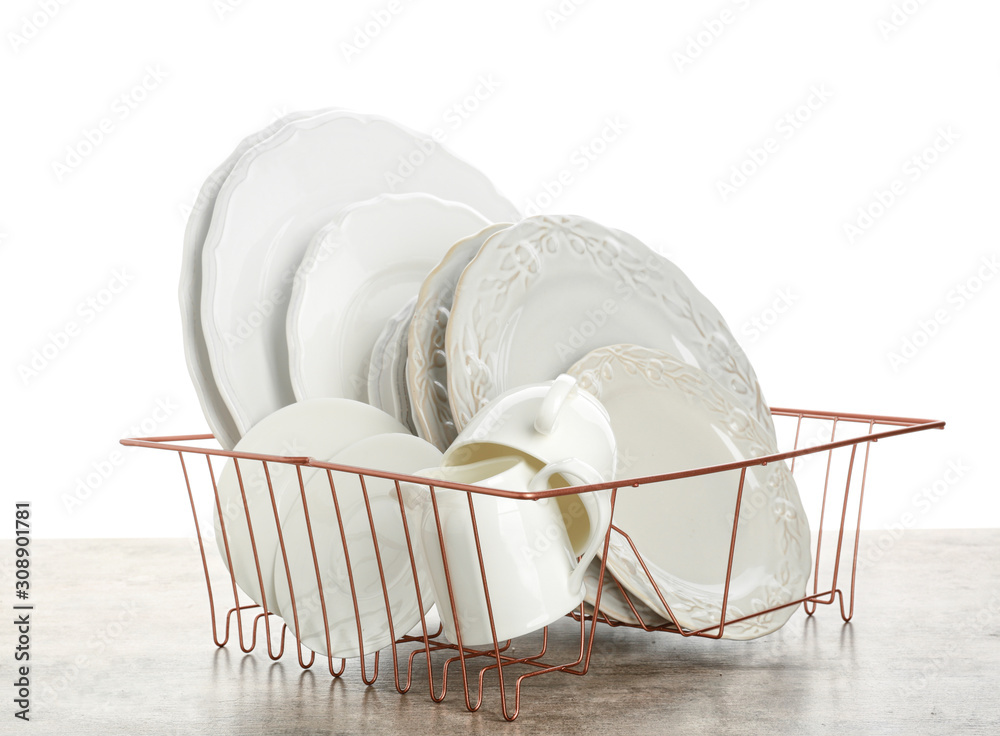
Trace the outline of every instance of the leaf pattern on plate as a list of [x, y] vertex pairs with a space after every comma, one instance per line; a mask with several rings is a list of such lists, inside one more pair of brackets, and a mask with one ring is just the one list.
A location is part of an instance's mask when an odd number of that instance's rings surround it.
[[458, 431], [482, 408], [510, 386], [505, 385], [506, 357], [504, 344], [528, 292], [565, 259], [583, 260], [591, 270], [606, 277], [623, 300], [637, 297], [650, 305], [650, 319], [666, 316], [699, 366], [735, 394], [773, 436], [773, 422], [751, 365], [721, 316], [676, 266], [628, 234], [576, 216], [540, 216], [528, 218], [489, 239], [460, 280], [455, 299], [466, 302], [462, 328], [449, 333], [447, 347], [449, 367], [449, 401]]
[[[618, 372], [640, 377], [651, 386], [684, 393], [703, 404], [749, 457], [761, 457], [778, 451], [772, 434], [721, 389], [719, 383], [703, 371], [680, 362], [663, 352], [630, 345], [615, 345], [593, 351], [568, 370], [580, 386], [600, 400]], [[749, 469], [761, 482], [766, 497], [759, 503], [745, 490], [740, 512], [741, 530], [760, 512], [769, 513], [767, 529], [780, 555], [780, 562], [751, 597], [738, 602], [728, 601], [726, 619], [740, 618], [802, 597], [810, 574], [811, 558], [808, 523], [793, 479], [785, 464], [780, 462]], [[649, 560], [643, 559], [656, 581], [645, 572], [635, 550], [618, 532], [612, 530], [607, 566], [618, 580], [660, 615], [668, 615], [656, 591], [667, 601], [682, 626], [689, 629], [718, 625], [722, 617], [721, 595], [710, 594], [658, 568]], [[728, 625], [723, 632], [726, 638], [750, 639], [769, 633], [782, 624], [794, 609], [785, 609]]]

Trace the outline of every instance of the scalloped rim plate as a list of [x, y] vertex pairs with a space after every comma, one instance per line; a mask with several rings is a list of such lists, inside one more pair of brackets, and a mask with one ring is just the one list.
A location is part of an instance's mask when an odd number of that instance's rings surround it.
[[[619, 478], [636, 478], [763, 456], [777, 452], [775, 438], [751, 416], [737, 399], [705, 372], [679, 361], [666, 352], [628, 345], [617, 345], [594, 350], [568, 371], [608, 409], [619, 446]], [[689, 630], [719, 625], [739, 476], [739, 470], [618, 489], [613, 524], [631, 538], [680, 626]], [[728, 620], [803, 598], [811, 569], [810, 529], [795, 483], [785, 462], [747, 468], [727, 611]], [[670, 618], [627, 540], [613, 529], [606, 566], [618, 581], [659, 615]], [[751, 639], [773, 632], [787, 621], [798, 607], [791, 606], [725, 626], [723, 637], [731, 639]]]
[[446, 336], [449, 395], [453, 418], [459, 431], [491, 400], [511, 387], [551, 380], [589, 352], [605, 345], [627, 342], [662, 349], [689, 364], [703, 369], [734, 393], [751, 414], [773, 435], [773, 423], [754, 371], [720, 313], [693, 285], [679, 268], [631, 236], [578, 216], [538, 216], [528, 218], [490, 238], [463, 272], [456, 290]]
[[509, 227], [509, 222], [490, 225], [479, 232], [457, 242], [426, 277], [420, 289], [409, 330], [406, 363], [406, 378], [414, 422], [418, 435], [434, 444], [444, 452], [457, 436], [448, 398], [445, 344], [446, 329], [456, 287], [463, 271], [489, 237]]
[[216, 438], [225, 449], [232, 449], [239, 439], [240, 434], [213, 376], [201, 321], [202, 277], [202, 255], [205, 238], [209, 230], [219, 189], [245, 153], [276, 133], [288, 123], [334, 110], [293, 113], [280, 118], [267, 127], [244, 138], [225, 161], [215, 169], [203, 184], [190, 211], [185, 232], [179, 288], [183, 342], [188, 370], [205, 417]]
[[517, 219], [517, 211], [481, 172], [452, 155], [430, 137], [418, 134], [384, 118], [337, 111], [291, 122], [242, 156], [219, 191], [203, 250], [202, 324], [213, 376], [240, 434], [271, 412], [295, 400], [289, 376], [285, 326], [288, 297], [295, 271], [313, 234], [347, 204], [386, 192], [424, 192], [470, 205], [491, 220]]
[[343, 209], [336, 219], [315, 235], [295, 275], [285, 331], [288, 345], [289, 371], [295, 396], [299, 400], [324, 396], [337, 396], [371, 402], [368, 379], [373, 359], [379, 370], [383, 356], [372, 357], [373, 347], [389, 320], [418, 293], [423, 280], [456, 240], [481, 229], [489, 221], [475, 209], [459, 202], [443, 200], [425, 193], [382, 195]]

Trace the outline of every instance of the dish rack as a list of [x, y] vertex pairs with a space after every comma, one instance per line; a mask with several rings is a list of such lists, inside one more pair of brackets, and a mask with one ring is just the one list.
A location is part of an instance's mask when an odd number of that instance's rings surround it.
[[[731, 471], [738, 481], [721, 612], [726, 612], [747, 468], [775, 462], [788, 462], [803, 499], [819, 495], [819, 516], [810, 520], [818, 530], [813, 548], [811, 581], [803, 598], [728, 621], [694, 630], [642, 620], [642, 606], [624, 588], [620, 591], [639, 624], [616, 622], [598, 611], [603, 582], [598, 585], [594, 609], [582, 605], [571, 614], [574, 643], [564, 661], [551, 661], [548, 626], [539, 633], [540, 643], [525, 655], [521, 640], [496, 641], [495, 630], [493, 646], [475, 648], [448, 641], [431, 613], [421, 614], [420, 625], [396, 638], [390, 647], [349, 661], [321, 655], [334, 679], [344, 676], [350, 664], [367, 686], [379, 677], [381, 660], [391, 655], [393, 684], [399, 693], [407, 693], [426, 669], [426, 687], [433, 702], [443, 702], [449, 689], [449, 673], [459, 673], [466, 709], [477, 712], [483, 704], [487, 675], [498, 683], [499, 706], [505, 720], [512, 721], [520, 714], [522, 685], [532, 677], [562, 673], [581, 676], [589, 672], [598, 626], [626, 627], [690, 637], [722, 638], [728, 625], [800, 603], [810, 617], [819, 605], [838, 604], [844, 622], [853, 618], [859, 552], [861, 512], [868, 479], [871, 447], [880, 440], [946, 426], [943, 421], [859, 414], [771, 408], [780, 437], [794, 435], [791, 450], [749, 460], [613, 482], [532, 492], [515, 492], [437, 481], [373, 469], [335, 465], [310, 458], [233, 452], [201, 446], [214, 438], [211, 434], [122, 439], [121, 444], [163, 450], [178, 454], [193, 517], [206, 581], [214, 642], [219, 648], [229, 644], [235, 620], [237, 643], [245, 654], [257, 649], [262, 634], [270, 660], [285, 656], [289, 627], [266, 606], [257, 605], [242, 595], [233, 576], [205, 551], [205, 540], [212, 525], [204, 508], [199, 518], [198, 500], [213, 501], [216, 512], [221, 513], [217, 482], [221, 468], [230, 457], [238, 464], [262, 463], [266, 475], [271, 464], [299, 465], [299, 489], [304, 494], [301, 467], [344, 472], [359, 476], [374, 536], [375, 528], [365, 488], [366, 477], [395, 481], [417, 597], [421, 599], [413, 547], [414, 511], [408, 511], [398, 490], [402, 481], [428, 487], [433, 498], [437, 487], [527, 500], [611, 489], [612, 510], [618, 494], [643, 485]], [[295, 641], [294, 645], [301, 668], [312, 668], [318, 656]], [[599, 580], [604, 581], [604, 563], [613, 529], [632, 545], [625, 531], [615, 527], [612, 513], [612, 526], [605, 538]], [[477, 549], [490, 621], [489, 587], [476, 534]], [[274, 490], [268, 483], [276, 519], [251, 518], [249, 523], [278, 523]], [[313, 528], [306, 523], [314, 560], [317, 556]], [[332, 472], [328, 472], [333, 503], [338, 501]], [[354, 577], [350, 582], [354, 606], [358, 606]], [[650, 590], [665, 598], [649, 575]], [[471, 494], [468, 502], [475, 529], [475, 511]], [[247, 500], [241, 474], [237, 474], [245, 505]], [[258, 577], [264, 573], [254, 549]], [[285, 545], [279, 533], [280, 552], [285, 555]], [[447, 580], [447, 554], [442, 544]], [[325, 598], [317, 573], [321, 600]], [[824, 530], [827, 519], [836, 523]], [[297, 616], [293, 592], [293, 616]], [[328, 622], [326, 606], [322, 618]]]

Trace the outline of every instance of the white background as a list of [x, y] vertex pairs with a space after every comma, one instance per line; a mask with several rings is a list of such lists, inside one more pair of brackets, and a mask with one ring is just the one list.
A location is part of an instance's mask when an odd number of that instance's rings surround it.
[[[482, 3], [418, 0], [337, 3], [191, 0], [163, 3], [6, 1], [0, 19], [0, 96], [0, 298], [4, 307], [2, 504], [31, 499], [37, 536], [180, 536], [193, 534], [177, 456], [118, 447], [122, 435], [201, 432], [206, 428], [184, 364], [176, 293], [186, 212], [203, 180], [243, 137], [291, 110], [338, 106], [388, 116], [416, 129], [446, 128], [448, 148], [479, 167], [522, 209], [545, 202], [546, 185], [567, 169], [573, 182], [541, 210], [581, 214], [633, 233], [674, 260], [723, 313], [744, 346], [773, 405], [947, 419], [949, 428], [879, 443], [866, 508], [866, 527], [970, 527], [1000, 525], [1000, 500], [995, 473], [1000, 275], [982, 265], [1000, 252], [997, 219], [1000, 111], [997, 101], [1000, 5], [982, 0], [810, 3], [783, 0], [689, 3], [617, 0]], [[103, 118], [110, 132], [70, 172], [55, 169]], [[81, 329], [37, 374], [24, 369], [72, 320]], [[610, 120], [621, 121], [623, 131], [581, 172], [579, 147], [591, 145]], [[121, 461], [88, 492], [73, 493], [117, 452]], [[126, 285], [97, 313], [86, 306], [117, 278]], [[391, 20], [371, 38], [357, 36], [373, 13]], [[876, 195], [898, 179], [901, 193], [880, 213]], [[734, 192], [719, 191], [740, 165], [751, 172]], [[844, 224], [858, 224], [860, 207], [877, 215], [851, 238]], [[908, 339], [920, 345], [902, 362], [891, 359]]]

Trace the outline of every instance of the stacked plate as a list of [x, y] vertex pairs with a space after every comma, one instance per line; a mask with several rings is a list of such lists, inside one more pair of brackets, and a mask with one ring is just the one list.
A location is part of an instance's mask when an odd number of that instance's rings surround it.
[[[180, 293], [187, 363], [206, 417], [219, 442], [228, 449], [296, 455], [408, 473], [433, 465], [476, 414], [507, 389], [554, 379], [567, 372], [606, 406], [617, 438], [619, 478], [637, 478], [777, 452], [770, 414], [753, 369], [719, 312], [676, 266], [628, 234], [573, 215], [523, 218], [486, 177], [430, 139], [382, 118], [332, 110], [292, 115], [245, 139], [207, 181], [197, 200], [186, 233]], [[719, 622], [739, 471], [655, 484], [619, 490], [606, 569], [630, 596], [613, 595], [619, 585], [605, 585], [600, 608], [607, 616], [630, 623], [640, 609], [645, 623], [673, 618], [686, 629]], [[317, 572], [300, 535], [281, 546], [274, 531], [304, 514], [296, 480], [242, 477], [245, 495], [230, 464], [219, 483], [222, 519], [216, 519], [220, 548], [245, 593], [287, 617], [288, 581], [329, 573], [334, 586], [340, 578], [336, 548]], [[783, 462], [747, 470], [727, 616], [736, 618], [800, 598], [809, 574], [809, 530], [794, 483]], [[296, 625], [304, 643], [319, 651], [356, 657], [358, 640], [353, 610], [328, 631], [306, 612]], [[729, 638], [753, 638], [779, 628], [795, 609], [790, 606], [725, 627]], [[386, 645], [387, 627], [360, 612], [366, 651]], [[418, 614], [427, 603], [399, 600], [400, 610]], [[270, 535], [254, 518], [271, 516]], [[598, 585], [596, 570], [586, 579], [592, 593]]]

